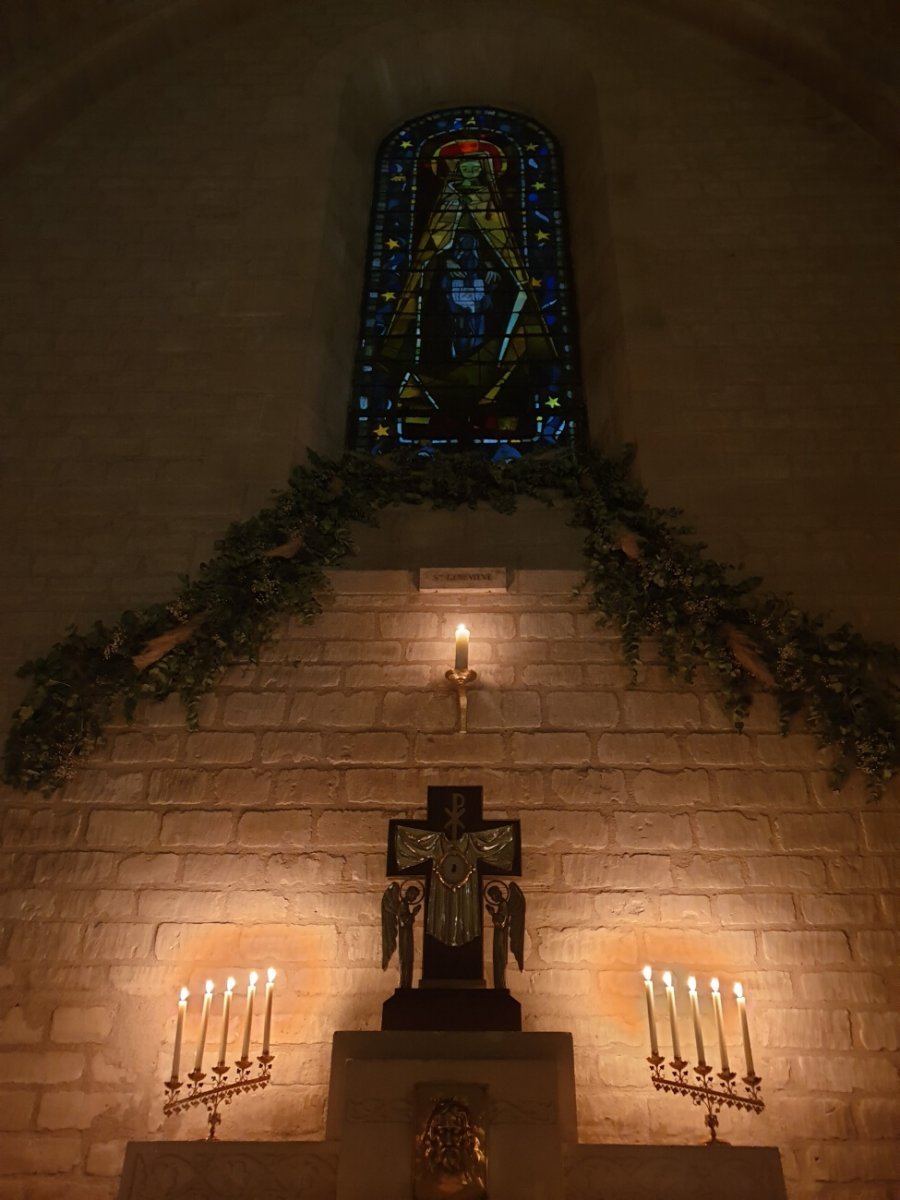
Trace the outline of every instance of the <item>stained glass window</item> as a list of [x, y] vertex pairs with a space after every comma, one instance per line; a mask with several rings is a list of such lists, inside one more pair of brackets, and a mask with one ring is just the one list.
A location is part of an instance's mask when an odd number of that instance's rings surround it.
[[379, 153], [367, 276], [350, 424], [350, 444], [376, 453], [405, 444], [423, 450], [482, 446], [496, 460], [515, 457], [531, 448], [572, 443], [580, 410], [575, 366], [577, 359], [563, 207], [561, 168], [557, 144], [546, 130], [523, 116], [492, 108], [462, 108], [432, 113], [409, 122], [386, 138]]

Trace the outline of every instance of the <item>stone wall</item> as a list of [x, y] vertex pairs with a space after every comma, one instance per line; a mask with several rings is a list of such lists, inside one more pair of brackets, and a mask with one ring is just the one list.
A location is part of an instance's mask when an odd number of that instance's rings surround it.
[[4, 268], [0, 297], [2, 562], [0, 663], [6, 712], [12, 670], [74, 621], [85, 623], [167, 595], [178, 572], [195, 569], [228, 521], [254, 511], [309, 445], [335, 453], [342, 444], [365, 250], [374, 152], [385, 132], [408, 115], [442, 103], [488, 101], [528, 111], [558, 133], [564, 147], [587, 403], [594, 437], [637, 442], [641, 475], [657, 502], [682, 504], [717, 553], [878, 636], [896, 636], [900, 579], [896, 288], [891, 286], [900, 176], [886, 151], [819, 98], [750, 55], [630, 6], [563, 6], [512, 18], [500, 8], [481, 12], [465, 55], [455, 54], [454, 18], [427, 4], [412, 14], [348, 3], [307, 10], [287, 5], [147, 66], [40, 143], [0, 180]]
[[[84, 88], [98, 93], [72, 121], [51, 120], [0, 182], [1, 507], [0, 715], [22, 696], [12, 670], [66, 628], [168, 596], [179, 573], [196, 569], [228, 522], [253, 513], [307, 448], [341, 450], [377, 143], [395, 123], [441, 104], [486, 102], [521, 109], [547, 124], [564, 144], [590, 430], [607, 445], [636, 440], [639, 471], [655, 502], [683, 504], [715, 551], [874, 635], [898, 635], [897, 299], [892, 277], [900, 175], [885, 149], [813, 93], [758, 58], [635, 4], [475, 6], [462, 53], [459, 11], [435, 4], [273, 4], [239, 26], [177, 22]], [[887, 1200], [889, 1134], [896, 1126], [889, 850], [896, 847], [896, 795], [871, 808], [852, 786], [835, 799], [803, 730], [782, 741], [764, 704], [744, 737], [731, 733], [706, 690], [671, 685], [653, 662], [630, 691], [614, 643], [568, 595], [571, 578], [520, 575], [514, 592], [465, 612], [421, 599], [397, 576], [343, 574], [337, 603], [311, 628], [286, 628], [259, 668], [236, 666], [204, 708], [201, 732], [187, 736], [176, 704], [146, 711], [133, 729], [122, 728], [58, 798], [5, 794], [0, 1006], [3, 1200], [92, 1200], [112, 1194], [124, 1139], [156, 1134], [177, 986], [274, 961], [282, 970], [276, 1086], [227, 1114], [232, 1135], [316, 1137], [322, 1126], [328, 1038], [335, 1027], [372, 1027], [389, 984], [375, 966], [385, 817], [420, 810], [428, 781], [482, 782], [489, 806], [524, 817], [531, 909], [528, 973], [517, 981], [530, 1028], [571, 1028], [577, 1038], [583, 1137], [674, 1140], [698, 1133], [696, 1112], [647, 1088], [638, 972], [644, 961], [745, 979], [770, 1103], [763, 1119], [733, 1118], [731, 1137], [780, 1143], [796, 1200]], [[455, 737], [444, 679], [451, 625], [469, 615], [480, 682], [468, 738]], [[435, 527], [409, 511], [373, 564], [416, 567]], [[473, 516], [464, 543], [474, 562], [501, 562], [491, 524]], [[543, 533], [527, 556], [503, 544], [503, 563], [559, 564]], [[512, 541], [523, 547], [535, 527], [523, 513]]]
[[[669, 680], [651, 651], [632, 688], [613, 633], [597, 629], [584, 601], [572, 598], [573, 573], [521, 572], [508, 595], [475, 599], [419, 595], [406, 572], [337, 572], [337, 592], [313, 625], [286, 623], [258, 665], [236, 665], [203, 707], [200, 731], [188, 734], [176, 703], [148, 708], [133, 727], [111, 728], [108, 741], [57, 798], [5, 795], [1, 1044], [2, 1197], [99, 1199], [113, 1195], [125, 1139], [200, 1136], [202, 1115], [161, 1121], [162, 1082], [170, 1065], [177, 989], [187, 982], [197, 1003], [205, 980], [274, 964], [279, 970], [274, 1086], [227, 1109], [223, 1133], [230, 1138], [320, 1138], [323, 1130], [330, 1037], [334, 1029], [374, 1029], [395, 975], [379, 971], [379, 915], [388, 817], [421, 815], [428, 783], [481, 783], [490, 817], [521, 817], [529, 916], [525, 974], [511, 978], [529, 1030], [566, 1030], [575, 1037], [580, 1137], [587, 1141], [695, 1141], [703, 1135], [701, 1117], [686, 1101], [653, 1093], [644, 1059], [648, 1049], [640, 970], [645, 961], [685, 976], [740, 978], [747, 989], [766, 1113], [723, 1116], [723, 1135], [735, 1142], [779, 1145], [793, 1200], [886, 1200], [895, 1172], [897, 1015], [889, 1003], [897, 952], [890, 880], [900, 840], [896, 792], [873, 807], [852, 783], [838, 796], [828, 789], [824, 760], [802, 729], [781, 738], [766, 698], [760, 696], [745, 734], [732, 732], [706, 680], [692, 687]], [[444, 678], [458, 620], [469, 621], [478, 685], [472, 693], [468, 736], [454, 733], [455, 701]], [[736, 1022], [731, 1021], [732, 1055], [741, 1063]], [[197, 1014], [193, 1009], [186, 1045], [193, 1046]]]

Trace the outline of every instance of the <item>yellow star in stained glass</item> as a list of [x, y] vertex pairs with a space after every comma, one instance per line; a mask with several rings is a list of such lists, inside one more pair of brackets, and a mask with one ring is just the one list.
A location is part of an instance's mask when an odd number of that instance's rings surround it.
[[544, 231], [540, 230], [535, 234], [537, 242], [542, 242], [548, 240], [550, 235]]
[[532, 276], [529, 281], [532, 288], [537, 288], [541, 286], [541, 280]]
[[542, 182], [535, 182], [534, 187], [535, 191], [540, 191], [546, 189], [546, 183]]
[[547, 408], [559, 408], [560, 404], [558, 396], [552, 396], [547, 398], [546, 404]]
[[400, 149], [408, 149], [412, 147], [412, 142], [408, 140], [405, 140], [400, 143]]
[[400, 182], [405, 181], [405, 175], [401, 173], [397, 173], [390, 177], [391, 181]]
[[538, 149], [538, 144], [531, 142], [525, 146], [526, 151], [534, 151]]
[[377, 437], [384, 437], [388, 436], [389, 432], [388, 428], [383, 424], [379, 424], [375, 429], [373, 434]]
[[400, 248], [400, 243], [395, 239], [389, 238], [386, 243], [386, 247], [390, 250], [395, 250]]
[[396, 293], [393, 291], [385, 291], [380, 294], [382, 299], [386, 301], [396, 300]]

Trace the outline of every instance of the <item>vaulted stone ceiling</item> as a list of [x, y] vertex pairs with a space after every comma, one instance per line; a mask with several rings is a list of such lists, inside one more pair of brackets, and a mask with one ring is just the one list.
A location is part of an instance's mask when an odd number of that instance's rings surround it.
[[[0, 159], [15, 155], [98, 93], [157, 57], [167, 55], [225, 25], [298, 0], [8, 0], [0, 13]], [[843, 0], [607, 0], [610, 4], [636, 5], [694, 25], [765, 58], [820, 93], [879, 138], [900, 148], [900, 15], [894, 0], [858, 0], [850, 6]], [[390, 16], [394, 5], [388, 0], [381, 15]], [[534, 8], [547, 7], [534, 0]]]

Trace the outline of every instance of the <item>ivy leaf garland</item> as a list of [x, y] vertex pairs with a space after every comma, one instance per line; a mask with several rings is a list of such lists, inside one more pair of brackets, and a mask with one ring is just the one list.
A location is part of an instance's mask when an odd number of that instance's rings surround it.
[[256, 516], [232, 525], [193, 579], [184, 578], [173, 601], [123, 613], [114, 627], [98, 622], [85, 634], [73, 629], [42, 658], [23, 664], [18, 673], [33, 683], [14, 717], [5, 747], [4, 779], [16, 788], [52, 792], [72, 773], [78, 760], [102, 740], [105, 725], [120, 710], [130, 721], [139, 700], [181, 696], [191, 728], [196, 726], [198, 703], [233, 661], [254, 658], [282, 615], [291, 613], [311, 622], [322, 608], [318, 596], [328, 587], [325, 571], [353, 552], [351, 522], [377, 524], [377, 511], [392, 504], [425, 504], [448, 509], [485, 504], [502, 513], [513, 513], [522, 495], [567, 505], [572, 524], [585, 530], [586, 588], [599, 624], [617, 623], [625, 661], [635, 670], [642, 640], [655, 638], [671, 674], [690, 680], [701, 663], [716, 677], [725, 705], [739, 730], [758, 686], [766, 686], [777, 698], [783, 731], [800, 711], [820, 744], [834, 751], [833, 781], [837, 787], [855, 766], [862, 772], [871, 795], [878, 796], [900, 765], [900, 653], [892, 646], [867, 641], [846, 625], [828, 632], [822, 619], [797, 610], [788, 598], [759, 592], [759, 579], [733, 579], [733, 569], [706, 557], [674, 510], [653, 508], [631, 476], [631, 451], [613, 457], [553, 450], [496, 466], [479, 453], [455, 453], [426, 458], [407, 450], [373, 457], [353, 452], [334, 462], [310, 452], [308, 464], [295, 467], [285, 488]]

